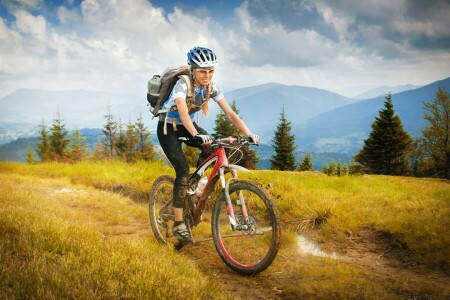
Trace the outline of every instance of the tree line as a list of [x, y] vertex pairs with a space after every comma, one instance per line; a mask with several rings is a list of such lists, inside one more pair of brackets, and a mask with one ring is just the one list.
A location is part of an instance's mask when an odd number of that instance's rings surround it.
[[[422, 131], [422, 137], [414, 139], [404, 129], [400, 118], [395, 112], [392, 100], [392, 96], [390, 93], [385, 97], [384, 108], [380, 110], [378, 115], [371, 125], [372, 129], [362, 148], [353, 158], [349, 165], [332, 162], [322, 167], [325, 174], [342, 176], [341, 175], [361, 173], [425, 177], [437, 177], [450, 179], [450, 102], [449, 95], [444, 88], [438, 87], [433, 102], [424, 102], [424, 117], [429, 123]], [[294, 154], [295, 146], [294, 136], [290, 133], [291, 127], [282, 108], [280, 120], [273, 142], [275, 153], [271, 161], [271, 168], [278, 170], [313, 170], [312, 156], [309, 154], [305, 155], [301, 163], [296, 167]]]
[[[38, 142], [35, 151], [41, 162], [55, 161], [68, 163], [73, 162], [77, 162], [88, 159], [101, 160], [119, 159], [128, 162], [134, 162], [140, 160], [151, 161], [155, 161], [154, 146], [150, 140], [150, 133], [148, 129], [144, 124], [141, 116], [138, 117], [136, 121], [123, 124], [111, 113], [111, 108], [108, 106], [108, 112], [105, 116], [106, 122], [102, 129], [104, 136], [94, 145], [94, 149], [91, 150], [85, 138], [81, 133], [79, 129], [75, 129], [70, 135], [58, 111], [49, 128], [43, 121], [39, 128]], [[33, 150], [29, 147], [27, 155], [27, 163], [37, 163], [33, 156]]]
[[[340, 176], [360, 173], [427, 177], [438, 177], [450, 179], [450, 104], [449, 95], [443, 88], [438, 87], [433, 102], [424, 102], [424, 117], [429, 123], [422, 131], [423, 136], [415, 140], [404, 130], [400, 117], [395, 113], [391, 93], [385, 97], [384, 107], [371, 125], [372, 129], [362, 148], [352, 159], [349, 165], [333, 161], [322, 166], [324, 174]], [[100, 142], [95, 145], [94, 150], [90, 151], [88, 145], [77, 128], [70, 137], [58, 112], [49, 129], [42, 123], [40, 129], [36, 151], [41, 161], [77, 162], [86, 159], [119, 159], [130, 163], [139, 160], [152, 161], [156, 159], [153, 145], [149, 138], [151, 134], [144, 124], [141, 116], [134, 122], [123, 124], [111, 113], [111, 107], [108, 107], [108, 112], [105, 116], [106, 123], [102, 129], [104, 135]], [[287, 119], [284, 108], [282, 108], [272, 143], [274, 153], [270, 160], [272, 170], [305, 171], [314, 169], [312, 153], [306, 153], [300, 163], [296, 164], [294, 153], [296, 146], [291, 124]], [[241, 133], [226, 117], [220, 110], [215, 119], [214, 135], [223, 136], [237, 136]], [[248, 148], [242, 148], [238, 156], [237, 164], [250, 169], [255, 169], [259, 158], [256, 151]], [[191, 167], [196, 165], [199, 149], [184, 146], [183, 150]], [[29, 149], [27, 162], [34, 163], [32, 149]], [[231, 107], [238, 114], [240, 113], [234, 100]]]

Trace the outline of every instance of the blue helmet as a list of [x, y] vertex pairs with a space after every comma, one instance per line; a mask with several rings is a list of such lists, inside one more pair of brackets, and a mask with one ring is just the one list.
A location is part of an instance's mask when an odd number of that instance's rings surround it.
[[188, 59], [187, 63], [191, 66], [195, 68], [202, 67], [211, 67], [216, 65], [217, 63], [217, 59], [215, 53], [211, 50], [207, 48], [199, 47], [195, 47], [192, 49], [187, 53]]

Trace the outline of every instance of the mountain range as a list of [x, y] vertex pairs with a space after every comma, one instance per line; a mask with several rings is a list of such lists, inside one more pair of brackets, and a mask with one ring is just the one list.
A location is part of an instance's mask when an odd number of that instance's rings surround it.
[[[391, 91], [395, 111], [399, 114], [406, 130], [415, 137], [419, 136], [426, 123], [423, 117], [423, 101], [432, 102], [438, 85], [450, 91], [450, 77], [421, 87], [417, 87], [409, 85], [397, 88], [410, 90], [395, 93], [396, 87], [387, 87], [371, 92], [382, 93], [382, 96], [366, 99], [349, 98], [326, 90], [316, 88], [270, 83], [252, 87], [248, 87], [225, 92], [226, 97], [230, 103], [235, 101], [240, 115], [251, 130], [260, 135], [263, 144], [270, 145], [280, 117], [283, 108], [287, 118], [292, 123], [292, 133], [296, 136], [297, 152], [332, 153], [336, 156], [349, 158], [359, 150], [370, 131], [370, 126], [378, 112], [382, 108], [386, 93]], [[79, 90], [67, 91], [49, 91], [29, 89], [21, 89], [0, 99], [0, 145], [19, 138], [18, 137], [37, 136], [37, 126], [43, 122], [49, 126], [58, 112], [68, 129], [81, 128], [102, 128], [105, 123], [105, 115], [110, 107], [112, 114], [123, 123], [134, 122], [138, 116], [142, 116], [147, 126], [153, 131], [156, 127], [157, 119], [152, 120], [146, 104], [145, 91], [140, 95]], [[209, 116], [201, 119], [201, 126], [213, 133], [215, 117], [219, 106], [211, 102]], [[267, 160], [273, 150], [269, 146], [261, 150], [263, 160]], [[0, 146], [0, 160], [2, 150]]]

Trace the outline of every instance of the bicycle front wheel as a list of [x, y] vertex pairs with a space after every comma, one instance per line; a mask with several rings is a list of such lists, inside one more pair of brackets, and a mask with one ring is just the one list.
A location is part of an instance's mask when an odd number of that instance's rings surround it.
[[[212, 228], [214, 244], [221, 258], [227, 266], [239, 273], [247, 275], [254, 275], [266, 269], [273, 261], [278, 251], [280, 243], [281, 229], [278, 210], [270, 196], [260, 186], [248, 181], [236, 181], [230, 185], [229, 190], [231, 205], [227, 208], [226, 196], [223, 193], [216, 202], [213, 210], [212, 221]], [[236, 225], [232, 227], [230, 221], [228, 210], [233, 209], [235, 215]]]
[[162, 244], [173, 244], [177, 241], [176, 237], [172, 234], [171, 229], [174, 221], [173, 204], [173, 192], [174, 180], [171, 176], [163, 175], [156, 179], [150, 190], [149, 199], [149, 213], [151, 226], [156, 239]]

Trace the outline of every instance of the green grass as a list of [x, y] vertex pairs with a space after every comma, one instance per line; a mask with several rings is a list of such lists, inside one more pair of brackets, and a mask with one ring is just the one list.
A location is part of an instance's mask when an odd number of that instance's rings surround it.
[[[148, 224], [148, 215], [145, 203], [150, 186], [160, 174], [173, 174], [173, 170], [159, 163], [84, 162], [70, 165], [53, 163], [32, 165], [13, 163], [0, 163], [0, 237], [0, 258], [0, 298], [208, 298], [227, 298], [218, 289], [212, 279], [204, 277], [193, 264], [171, 250], [155, 244], [149, 225], [144, 228], [139, 224]], [[293, 245], [297, 232], [314, 228], [320, 242], [337, 244], [342, 250], [369, 231], [382, 239], [386, 247], [394, 247], [407, 265], [421, 265], [431, 269], [448, 271], [450, 242], [450, 182], [445, 180], [387, 176], [329, 177], [317, 172], [296, 172], [255, 171], [240, 174], [241, 178], [257, 181], [273, 195], [280, 212], [283, 228], [282, 245]], [[396, 295], [385, 292], [394, 280], [399, 291], [403, 278], [375, 277], [351, 263], [310, 257], [306, 263], [278, 266], [283, 270], [290, 270], [296, 275], [290, 290], [294, 295], [306, 297], [320, 296], [321, 289], [335, 292], [334, 298], [374, 296], [380, 298]], [[416, 295], [436, 295], [436, 290], [417, 284], [408, 284], [417, 287]], [[196, 231], [207, 234], [211, 229], [204, 223]], [[282, 249], [279, 256], [290, 256]], [[368, 293], [357, 292], [362, 286]]]

